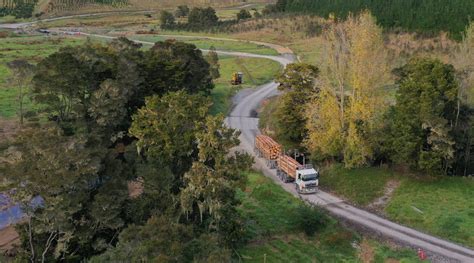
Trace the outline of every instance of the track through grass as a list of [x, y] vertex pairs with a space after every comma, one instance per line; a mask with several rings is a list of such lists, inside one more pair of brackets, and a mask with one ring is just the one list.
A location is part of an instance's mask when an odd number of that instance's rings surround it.
[[[358, 236], [342, 227], [333, 219], [329, 219], [328, 225], [313, 237], [307, 237], [296, 228], [294, 222], [298, 207], [304, 203], [285, 191], [270, 179], [258, 173], [247, 173], [248, 183], [246, 189], [239, 192], [239, 197], [242, 203], [239, 209], [246, 221], [249, 243], [238, 251], [241, 260], [245, 262], [290, 262], [361, 262], [360, 257], [362, 239]], [[377, 242], [371, 241], [369, 245], [374, 252], [371, 256], [374, 262], [385, 262], [390, 259], [405, 262], [418, 262], [415, 252], [408, 250], [395, 250]]]
[[382, 212], [390, 219], [400, 223], [449, 240], [474, 248], [474, 182], [473, 178], [451, 177], [433, 177], [421, 175], [410, 175], [398, 174], [390, 170], [375, 167], [354, 169], [344, 169], [339, 164], [323, 170], [320, 182], [323, 187], [348, 200], [361, 206], [365, 206], [384, 194], [384, 190], [388, 182], [392, 180], [399, 182], [399, 186], [395, 190], [389, 200], [386, 201], [386, 206]]

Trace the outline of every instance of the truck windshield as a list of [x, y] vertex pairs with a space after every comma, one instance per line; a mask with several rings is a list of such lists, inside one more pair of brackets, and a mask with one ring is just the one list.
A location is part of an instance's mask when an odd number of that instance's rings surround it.
[[302, 178], [303, 181], [310, 181], [318, 179], [319, 175], [318, 173], [314, 174], [311, 174], [303, 175]]

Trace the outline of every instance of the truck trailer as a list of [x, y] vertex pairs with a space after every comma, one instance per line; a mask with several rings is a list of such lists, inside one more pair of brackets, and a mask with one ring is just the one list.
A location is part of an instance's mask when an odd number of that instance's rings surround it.
[[277, 169], [277, 175], [283, 182], [287, 183], [294, 182], [298, 193], [315, 193], [319, 184], [319, 172], [314, 169], [311, 165], [301, 165], [299, 162], [287, 155], [283, 154], [282, 147], [278, 143], [268, 136], [264, 135], [256, 135], [254, 148], [257, 156], [265, 159], [267, 166], [271, 169]]
[[301, 165], [299, 162], [287, 155], [283, 154], [278, 157], [277, 162], [277, 175], [284, 183], [294, 182], [296, 189], [298, 193], [307, 193], [305, 194], [315, 193], [319, 184], [319, 172], [314, 169], [311, 165]]
[[263, 157], [266, 161], [267, 166], [271, 168], [272, 169], [276, 168], [278, 156], [280, 156], [282, 152], [281, 147], [279, 144], [270, 137], [265, 135], [257, 135], [255, 139], [255, 149], [254, 147], [255, 152], [258, 157]]

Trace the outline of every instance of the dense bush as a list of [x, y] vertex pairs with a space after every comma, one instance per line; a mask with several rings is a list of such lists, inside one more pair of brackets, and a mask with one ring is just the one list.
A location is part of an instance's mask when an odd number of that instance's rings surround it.
[[349, 1], [345, 0], [279, 0], [276, 5], [272, 6], [272, 10], [292, 12], [309, 12], [320, 16], [327, 17], [332, 13], [338, 18], [344, 18], [350, 13], [357, 13], [362, 10], [368, 9], [376, 16], [379, 23], [386, 28], [402, 28], [415, 31], [426, 32], [448, 31], [457, 36], [464, 30], [469, 21], [474, 15], [474, 1], [470, 0], [457, 0], [445, 1], [423, 0], [353, 0]]
[[294, 218], [294, 224], [298, 230], [304, 232], [308, 236], [314, 236], [315, 233], [325, 228], [327, 224], [327, 219], [320, 209], [318, 208], [305, 205], [300, 205], [296, 210], [296, 214]]
[[0, 9], [0, 16], [12, 15], [18, 18], [26, 18], [31, 17], [35, 6], [37, 2], [37, 0], [6, 0], [8, 1], [3, 1], [3, 5]]

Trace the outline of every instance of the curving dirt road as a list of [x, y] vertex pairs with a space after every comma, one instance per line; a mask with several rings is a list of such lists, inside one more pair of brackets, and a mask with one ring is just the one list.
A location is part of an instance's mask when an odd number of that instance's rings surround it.
[[[302, 195], [301, 198], [309, 203], [323, 207], [332, 214], [346, 221], [356, 225], [362, 228], [395, 241], [398, 243], [415, 248], [421, 248], [428, 252], [433, 262], [474, 262], [474, 250], [453, 243], [415, 230], [395, 223], [363, 210], [350, 205], [337, 197], [323, 191], [318, 191], [318, 193], [311, 195]], [[277, 83], [273, 82], [261, 86], [253, 90], [244, 90], [238, 93], [234, 99], [234, 107], [229, 116], [227, 117], [226, 122], [230, 127], [240, 130], [241, 134], [240, 138], [241, 142], [240, 149], [253, 154], [253, 144], [255, 135], [259, 134], [258, 125], [258, 119], [255, 114], [256, 110], [264, 99], [277, 94]], [[293, 54], [283, 54], [280, 56], [269, 56], [252, 54], [239, 52], [217, 51], [219, 54], [235, 56], [265, 58], [279, 62], [283, 67], [292, 62], [296, 59]], [[272, 179], [287, 191], [295, 196], [299, 196], [296, 192], [293, 185], [282, 183], [275, 174], [275, 170], [270, 170], [265, 164], [264, 160], [260, 158], [256, 158], [255, 168], [261, 170], [264, 174]], [[93, 34], [81, 33], [81, 35], [100, 38], [112, 39], [115, 37]], [[152, 42], [142, 41], [134, 41], [146, 45], [152, 45]]]

